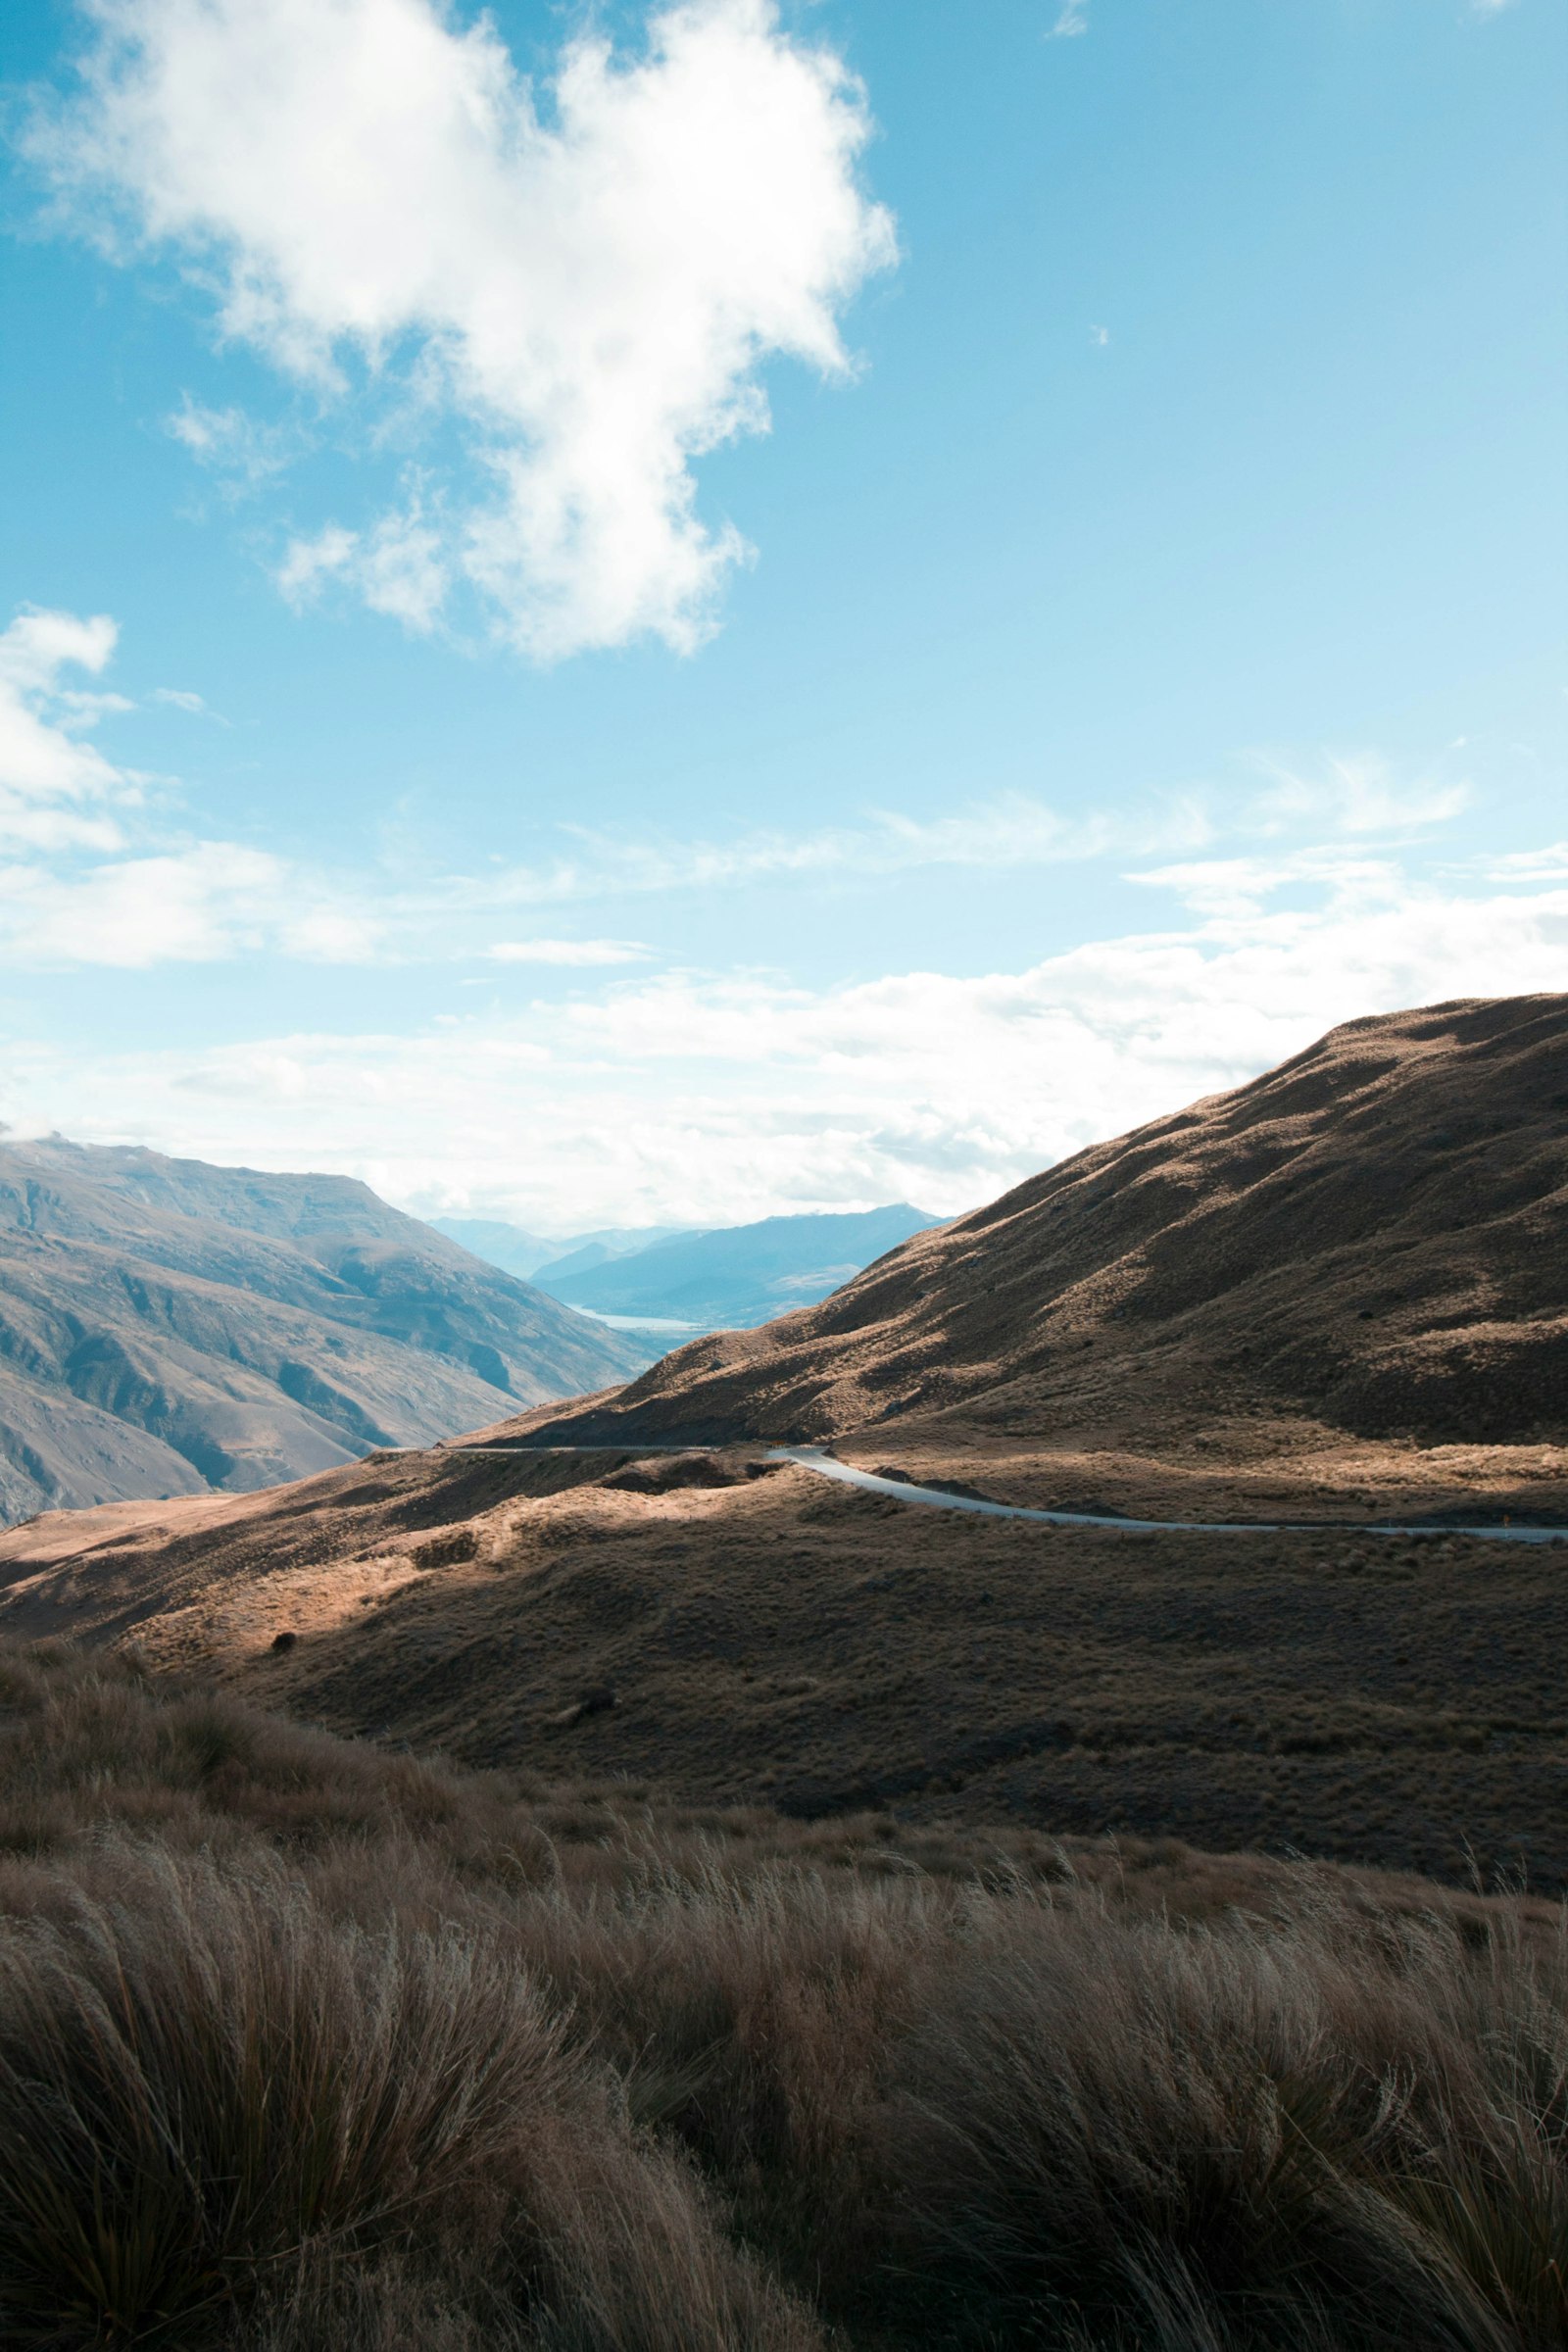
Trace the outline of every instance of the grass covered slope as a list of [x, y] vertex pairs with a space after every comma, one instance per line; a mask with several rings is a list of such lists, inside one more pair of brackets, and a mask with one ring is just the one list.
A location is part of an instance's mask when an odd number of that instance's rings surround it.
[[758, 1331], [688, 1344], [615, 1396], [567, 1415], [533, 1414], [524, 1429], [573, 1439], [797, 1437], [894, 1442], [914, 1452], [1136, 1451], [1179, 1458], [1199, 1434], [1243, 1460], [1263, 1423], [1295, 1449], [1341, 1441], [1561, 1446], [1568, 1438], [1568, 995], [1455, 1004], [1349, 1023], [1258, 1081], [1080, 1153], [956, 1223], [914, 1237], [823, 1303]]
[[1175, 1847], [1073, 1848], [1031, 1838], [905, 1832], [882, 1820], [805, 1830], [760, 1813], [683, 1813], [637, 1790], [478, 1779], [334, 1740], [110, 1660], [0, 1652], [0, 2322], [8, 2344], [151, 2342], [210, 2352], [966, 2352], [1028, 2344], [1089, 2352], [1503, 2352], [1568, 2344], [1563, 2082], [1568, 2072], [1568, 1978], [1559, 1917], [1548, 1905], [1323, 1868], [1215, 1860]]
[[326, 1468], [388, 1443], [423, 1443], [524, 1403], [597, 1387], [647, 1360], [646, 1352], [476, 1259], [351, 1180], [219, 1168], [137, 1150], [90, 1149], [56, 1140], [0, 1146], [0, 1519], [127, 1497], [251, 1490]]
[[951, 1516], [842, 1489], [738, 1449], [708, 1456], [408, 1454], [371, 1460], [275, 1494], [57, 1517], [0, 1538], [0, 1630], [141, 1642], [148, 1656], [350, 1732], [408, 1738], [474, 1764], [654, 1779], [691, 1801], [768, 1801], [808, 1817], [884, 1804], [906, 1821], [1031, 1824], [1054, 1832], [1172, 1834], [1205, 1848], [1254, 1847], [1416, 1869], [1462, 1884], [1474, 1866], [1568, 1889], [1568, 1725], [1559, 1664], [1568, 1645], [1566, 1552], [1454, 1537], [1395, 1544], [1330, 1528], [1142, 1537]]

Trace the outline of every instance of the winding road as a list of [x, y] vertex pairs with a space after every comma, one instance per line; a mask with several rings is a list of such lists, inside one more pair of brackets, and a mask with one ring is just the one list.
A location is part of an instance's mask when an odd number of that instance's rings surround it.
[[[1177, 1532], [1222, 1535], [1274, 1534], [1308, 1530], [1353, 1536], [1410, 1539], [1455, 1536], [1533, 1544], [1568, 1543], [1568, 1527], [1518, 1525], [1507, 1519], [1496, 1525], [1439, 1523], [1362, 1523], [1337, 1520], [1252, 1521], [1230, 1522], [1138, 1519], [1110, 1513], [1072, 1512], [1009, 1504], [887, 1477], [840, 1461], [818, 1446], [767, 1446], [766, 1459], [792, 1464], [830, 1481], [913, 1505], [1067, 1528], [1095, 1528], [1127, 1534]], [[450, 1445], [432, 1449], [399, 1448], [485, 1454], [610, 1453], [639, 1455], [660, 1452], [682, 1453], [714, 1450], [690, 1445], [623, 1445], [474, 1446]]]

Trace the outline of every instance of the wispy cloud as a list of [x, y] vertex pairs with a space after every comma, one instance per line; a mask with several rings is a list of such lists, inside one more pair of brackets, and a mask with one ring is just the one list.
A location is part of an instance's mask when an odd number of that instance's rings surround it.
[[1534, 850], [1496, 855], [1475, 861], [1476, 867], [1489, 881], [1516, 884], [1544, 883], [1568, 879], [1568, 840]]
[[188, 715], [205, 717], [220, 725], [227, 725], [227, 721], [210, 707], [200, 694], [188, 689], [159, 687], [151, 690], [147, 701], [175, 709]]
[[[115, 655], [119, 633], [113, 618], [25, 608], [0, 636], [0, 959], [28, 966], [143, 966], [166, 961], [210, 961], [264, 949], [318, 959], [366, 960], [378, 951], [381, 916], [347, 902], [331, 883], [262, 850], [218, 840], [191, 840], [172, 823], [168, 790], [140, 771], [115, 762], [81, 735], [106, 717], [134, 712], [133, 700], [106, 689], [83, 690], [70, 682], [75, 675], [101, 676]], [[148, 699], [205, 714], [199, 695], [160, 688]]]
[[1055, 1157], [1267, 1067], [1341, 1019], [1446, 998], [1560, 988], [1568, 965], [1568, 882], [1542, 891], [1439, 889], [1407, 878], [1362, 901], [1353, 896], [1104, 938], [1020, 970], [970, 976], [908, 970], [861, 985], [810, 990], [749, 973], [646, 975], [514, 1015], [440, 1021], [404, 1034], [286, 1035], [208, 1051], [63, 1057], [43, 1047], [14, 1049], [1, 1110], [28, 1132], [57, 1123], [90, 1139], [145, 1138], [167, 1149], [270, 1166], [321, 1165], [359, 1174], [412, 1205], [472, 1208], [562, 1231], [588, 1222], [712, 1220], [907, 1198], [940, 1212], [975, 1204]]
[[649, 952], [641, 943], [599, 939], [538, 939], [498, 941], [483, 952], [489, 960], [510, 964], [531, 964], [565, 967], [586, 967], [623, 964], [646, 960]]
[[[139, 965], [267, 955], [310, 961], [382, 963], [439, 960], [569, 969], [642, 961], [649, 951], [621, 936], [514, 933], [518, 910], [808, 883], [852, 891], [914, 870], [1019, 871], [1116, 859], [1129, 880], [1173, 892], [1188, 910], [1209, 921], [1246, 920], [1292, 886], [1341, 905], [1403, 887], [1399, 848], [1445, 822], [1465, 804], [1467, 786], [1442, 777], [1399, 778], [1374, 755], [1338, 756], [1310, 764], [1253, 758], [1242, 780], [1086, 812], [1067, 812], [1024, 792], [997, 796], [935, 814], [872, 808], [857, 821], [806, 829], [744, 830], [726, 838], [625, 837], [562, 825], [556, 855], [468, 874], [368, 869], [348, 878], [250, 846], [191, 835], [169, 784], [152, 796], [141, 773], [113, 763], [82, 735], [107, 715], [134, 711], [134, 703], [100, 683], [84, 690], [73, 676], [102, 677], [118, 643], [113, 619], [24, 611], [0, 637], [0, 850], [11, 853], [0, 903], [0, 958], [19, 965]], [[156, 688], [147, 701], [212, 716], [194, 690]]]
[[1374, 753], [1327, 756], [1310, 769], [1298, 768], [1267, 755], [1254, 755], [1254, 763], [1267, 781], [1253, 802], [1253, 819], [1262, 828], [1282, 831], [1307, 824], [1338, 835], [1366, 836], [1407, 832], [1446, 823], [1462, 812], [1469, 803], [1470, 787], [1464, 778], [1436, 776], [1398, 777], [1385, 759]]
[[990, 868], [1075, 863], [1110, 855], [1143, 856], [1200, 845], [1210, 837], [1210, 822], [1196, 801], [1178, 801], [1084, 815], [1067, 815], [1033, 796], [1013, 793], [975, 803], [944, 816], [918, 817], [894, 810], [872, 810], [858, 823], [797, 831], [754, 830], [726, 840], [637, 840], [564, 827], [575, 846], [557, 859], [501, 870], [481, 886], [496, 904], [557, 903], [622, 895], [696, 891], [797, 879], [868, 879], [926, 867]]
[[216, 409], [194, 402], [186, 393], [179, 409], [167, 419], [167, 429], [202, 466], [220, 478], [231, 497], [256, 491], [285, 469], [294, 454], [290, 436], [279, 427], [263, 424], [236, 406]]
[[1050, 30], [1050, 37], [1054, 38], [1083, 36], [1088, 31], [1088, 0], [1063, 0]]
[[116, 624], [106, 615], [84, 618], [59, 612], [27, 608], [0, 635], [0, 841], [41, 852], [114, 849], [122, 840], [118, 812], [140, 799], [140, 779], [111, 763], [95, 747], [80, 741], [80, 731], [116, 708], [125, 708], [122, 698], [84, 692], [68, 682], [74, 673], [100, 674], [113, 655], [117, 639]]
[[[430, 627], [459, 584], [479, 596], [503, 635], [544, 660], [651, 633], [683, 650], [702, 640], [744, 540], [697, 514], [695, 465], [708, 450], [769, 426], [760, 368], [779, 354], [835, 376], [850, 372], [838, 321], [861, 282], [894, 259], [894, 228], [858, 177], [869, 124], [861, 91], [834, 55], [783, 31], [771, 0], [679, 0], [650, 17], [644, 49], [629, 59], [592, 32], [570, 41], [537, 98], [485, 15], [465, 28], [435, 0], [94, 0], [83, 94], [35, 125], [30, 145], [91, 231], [118, 222], [123, 244], [177, 254], [201, 286], [219, 286], [220, 329], [330, 405], [380, 393], [438, 433], [454, 421], [469, 438], [480, 490], [461, 476], [422, 509], [360, 521], [331, 515], [289, 550], [279, 577], [296, 597], [335, 582], [418, 630]], [[284, 444], [238, 410], [185, 403], [171, 427], [200, 461], [254, 489], [283, 463]]]

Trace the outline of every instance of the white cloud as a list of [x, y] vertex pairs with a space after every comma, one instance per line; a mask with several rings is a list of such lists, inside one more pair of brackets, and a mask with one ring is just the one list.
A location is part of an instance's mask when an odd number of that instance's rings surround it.
[[808, 1206], [863, 1205], [904, 1197], [940, 1212], [975, 1204], [1057, 1156], [1258, 1072], [1347, 1017], [1455, 997], [1561, 989], [1568, 984], [1568, 888], [1465, 892], [1405, 882], [1365, 899], [1343, 895], [1308, 909], [1235, 910], [1183, 931], [1150, 930], [1089, 944], [1020, 971], [968, 976], [912, 970], [861, 985], [811, 991], [755, 975], [660, 975], [609, 984], [561, 1007], [537, 1004], [521, 1016], [440, 1022], [410, 1035], [280, 1036], [258, 1044], [62, 1062], [45, 1049], [14, 1051], [5, 1114], [32, 1132], [56, 1124], [90, 1139], [145, 1139], [168, 1149], [261, 1165], [338, 1167], [416, 1206], [481, 1209], [559, 1231], [604, 1221], [723, 1221]]
[[560, 903], [616, 895], [677, 892], [790, 880], [867, 877], [934, 867], [996, 868], [1079, 862], [1108, 855], [1141, 856], [1201, 845], [1212, 837], [1214, 822], [1197, 797], [1083, 816], [1064, 814], [1032, 795], [1013, 793], [975, 802], [948, 815], [918, 818], [894, 810], [871, 811], [859, 824], [822, 827], [812, 831], [753, 831], [726, 841], [633, 840], [564, 826], [578, 845], [574, 853], [542, 864], [505, 869], [482, 886], [492, 905]]
[[[596, 35], [571, 42], [540, 102], [484, 17], [462, 31], [436, 0], [92, 0], [98, 34], [82, 97], [34, 130], [32, 146], [100, 229], [107, 205], [146, 246], [172, 249], [220, 292], [221, 329], [330, 399], [367, 377], [470, 431], [488, 486], [483, 497], [353, 528], [338, 518], [291, 547], [279, 577], [296, 597], [336, 575], [416, 629], [430, 626], [455, 578], [471, 584], [510, 639], [543, 660], [651, 632], [687, 649], [707, 632], [723, 577], [746, 551], [738, 532], [698, 515], [693, 463], [722, 441], [768, 429], [760, 368], [773, 354], [844, 374], [839, 314], [863, 280], [895, 254], [890, 217], [863, 195], [856, 172], [869, 128], [860, 91], [832, 54], [785, 35], [770, 0], [682, 0], [650, 19], [644, 53], [628, 60]], [[188, 404], [172, 427], [207, 462], [247, 462], [243, 419]]]
[[[143, 779], [80, 742], [81, 730], [109, 711], [135, 708], [124, 696], [67, 687], [71, 669], [101, 673], [117, 644], [113, 620], [27, 611], [0, 638], [0, 845], [13, 849], [0, 905], [0, 957], [14, 964], [141, 964], [267, 954], [313, 961], [383, 963], [472, 958], [569, 967], [643, 959], [648, 951], [621, 938], [486, 937], [520, 909], [624, 897], [807, 883], [850, 888], [917, 869], [1018, 870], [1115, 858], [1166, 860], [1125, 878], [1169, 890], [1204, 920], [1247, 919], [1292, 886], [1368, 904], [1406, 888], [1398, 849], [1462, 807], [1467, 788], [1427, 778], [1402, 783], [1372, 754], [1338, 758], [1311, 769], [1252, 760], [1266, 779], [1195, 789], [1081, 815], [1016, 791], [931, 815], [872, 809], [857, 823], [739, 834], [727, 840], [629, 839], [563, 825], [569, 849], [552, 858], [466, 875], [431, 871], [411, 882], [366, 871], [348, 878], [223, 840], [194, 840], [172, 829], [167, 790], [161, 811], [143, 808]], [[357, 544], [334, 536], [297, 556], [296, 586], [304, 594], [314, 571], [362, 558]], [[417, 548], [388, 556], [382, 590], [417, 595]], [[1494, 859], [1486, 870], [1494, 880], [1550, 878], [1552, 851], [1544, 869]], [[148, 701], [206, 714], [202, 697], [187, 689], [155, 688]], [[1269, 848], [1217, 854], [1219, 844], [1269, 843]], [[1310, 822], [1320, 840], [1283, 844]]]
[[640, 943], [609, 940], [539, 939], [501, 941], [483, 951], [488, 959], [511, 964], [534, 964], [570, 967], [606, 966], [645, 960], [649, 952]]
[[1189, 908], [1212, 925], [1250, 922], [1270, 899], [1289, 889], [1310, 889], [1326, 895], [1328, 904], [1342, 910], [1396, 904], [1408, 896], [1410, 886], [1406, 871], [1396, 856], [1353, 856], [1337, 847], [1313, 847], [1267, 857], [1234, 857], [1200, 859], [1134, 872], [1125, 878], [1138, 884], [1168, 889]]
[[[264, 949], [312, 960], [369, 960], [388, 952], [383, 930], [396, 909], [374, 911], [321, 876], [313, 875], [265, 851], [220, 840], [172, 839], [148, 808], [147, 779], [80, 740], [80, 731], [108, 713], [133, 711], [129, 698], [105, 691], [85, 692], [65, 683], [72, 671], [100, 675], [116, 650], [119, 632], [112, 618], [26, 609], [0, 636], [0, 959], [26, 967], [143, 966], [169, 961], [211, 961]], [[184, 689], [156, 689], [149, 700], [210, 716], [202, 697]]]
[[1088, 0], [1063, 0], [1050, 32], [1050, 37], [1056, 38], [1083, 36], [1088, 30]]
[[201, 695], [191, 690], [171, 688], [154, 688], [147, 699], [151, 702], [169, 706], [190, 715], [203, 716], [217, 720], [220, 724], [227, 724], [211, 708]]
[[254, 491], [286, 468], [290, 459], [289, 438], [280, 429], [260, 423], [235, 405], [216, 410], [193, 401], [186, 393], [179, 409], [167, 419], [168, 430], [202, 465], [220, 477], [232, 494]]
[[274, 575], [286, 598], [298, 609], [315, 600], [325, 582], [334, 578], [352, 582], [371, 609], [398, 618], [416, 633], [427, 633], [436, 625], [451, 585], [453, 566], [439, 532], [430, 526], [416, 505], [407, 512], [383, 516], [368, 534], [359, 534], [331, 524], [314, 538], [292, 540]]
[[96, 676], [110, 661], [117, 639], [116, 625], [106, 614], [84, 619], [65, 612], [27, 609], [0, 634], [0, 841], [42, 852], [78, 848], [112, 850], [122, 838], [114, 810], [139, 799], [139, 781], [78, 739], [78, 731], [111, 710], [130, 708], [122, 698], [77, 691], [66, 685], [63, 673], [79, 669]]
[[32, 866], [0, 871], [0, 950], [11, 959], [49, 966], [67, 963], [131, 967], [169, 961], [211, 961], [264, 943], [270, 911], [287, 899], [287, 870], [281, 861], [264, 853], [225, 843], [207, 843], [182, 852], [119, 858], [67, 877]]
[[1481, 861], [1481, 869], [1489, 881], [1516, 884], [1559, 880], [1568, 881], [1568, 840], [1528, 852], [1501, 854]]
[[298, 608], [316, 598], [325, 581], [348, 573], [356, 563], [360, 544], [358, 535], [338, 525], [328, 525], [313, 537], [292, 539], [274, 577], [284, 596]]
[[1367, 752], [1328, 757], [1315, 772], [1303, 773], [1260, 756], [1256, 763], [1272, 781], [1254, 803], [1254, 822], [1263, 830], [1281, 830], [1305, 823], [1342, 835], [1365, 835], [1404, 832], [1449, 821], [1468, 806], [1471, 791], [1465, 780], [1419, 777], [1409, 783], [1398, 780], [1381, 755]]

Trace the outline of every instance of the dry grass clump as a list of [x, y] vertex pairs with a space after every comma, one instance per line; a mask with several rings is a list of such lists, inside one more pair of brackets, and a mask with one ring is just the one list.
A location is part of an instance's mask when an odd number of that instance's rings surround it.
[[885, 1823], [818, 1833], [750, 1815], [695, 1821], [612, 1789], [551, 1793], [391, 1757], [64, 1653], [0, 1658], [0, 2341], [58, 2348], [149, 2342], [209, 2352], [990, 2352], [1034, 2345], [1091, 2352], [1544, 2352], [1568, 2345], [1568, 1950], [1549, 1907], [1308, 1867], [1209, 1865], [1178, 1851], [1130, 1874], [994, 1840], [920, 1848]]

